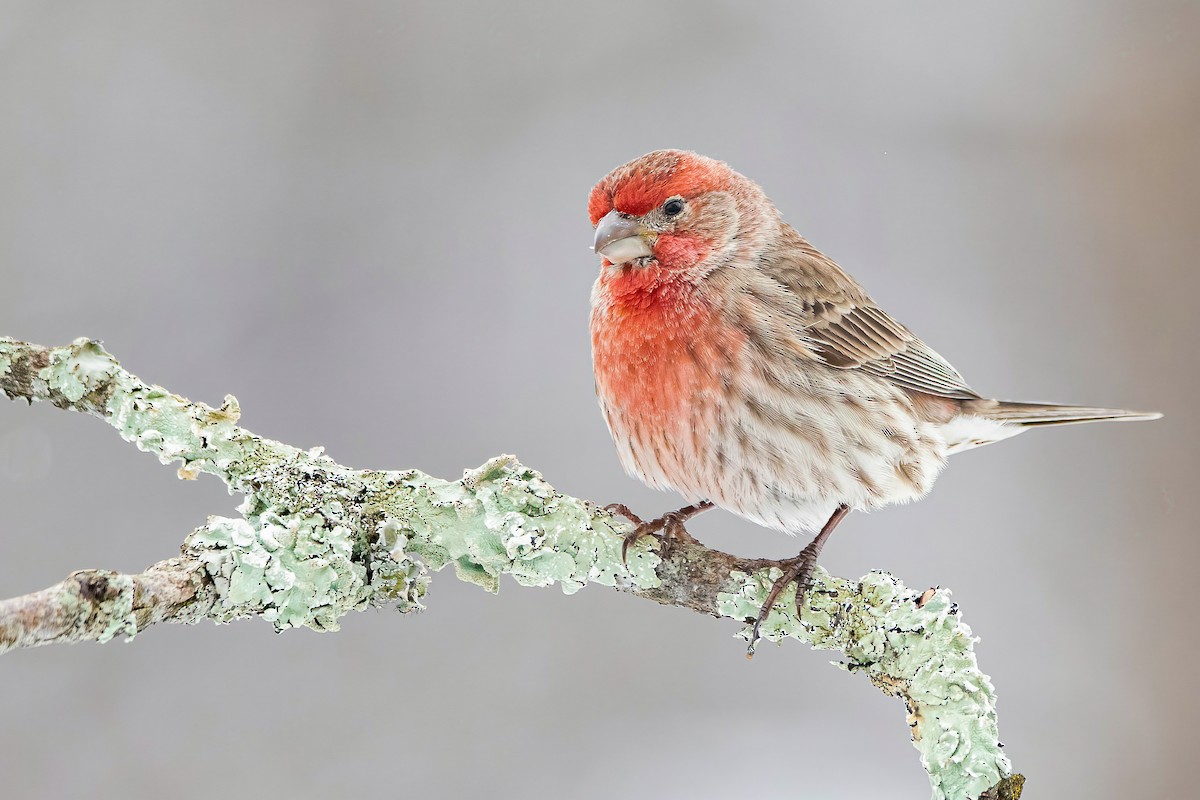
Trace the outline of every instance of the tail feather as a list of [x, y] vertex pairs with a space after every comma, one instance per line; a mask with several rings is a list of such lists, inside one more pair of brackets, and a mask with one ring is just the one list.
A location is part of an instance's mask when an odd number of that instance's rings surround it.
[[984, 401], [969, 401], [963, 405], [965, 412], [992, 420], [1027, 427], [1074, 424], [1098, 421], [1135, 421], [1159, 419], [1162, 413], [1078, 406], [988, 400]]

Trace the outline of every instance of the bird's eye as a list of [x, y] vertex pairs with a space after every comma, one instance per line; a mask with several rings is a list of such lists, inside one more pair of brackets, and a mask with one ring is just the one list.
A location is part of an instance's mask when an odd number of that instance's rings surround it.
[[676, 216], [682, 212], [684, 208], [684, 201], [679, 198], [672, 198], [663, 205], [662, 210], [665, 216], [670, 217]]

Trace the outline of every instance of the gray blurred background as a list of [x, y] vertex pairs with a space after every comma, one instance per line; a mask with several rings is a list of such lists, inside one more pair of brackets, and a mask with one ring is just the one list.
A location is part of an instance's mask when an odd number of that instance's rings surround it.
[[[596, 271], [584, 202], [591, 185], [613, 166], [657, 147], [684, 147], [722, 158], [763, 184], [788, 219], [988, 394], [1164, 410], [1163, 422], [1049, 430], [959, 457], [923, 503], [850, 519], [826, 551], [824, 566], [845, 576], [885, 567], [915, 587], [950, 586], [977, 635], [980, 664], [998, 687], [1001, 734], [1033, 797], [1175, 798], [1194, 792], [1196, 739], [1197, 369], [1200, 226], [1200, 4], [1186, 2], [840, 3], [199, 3], [0, 2], [0, 333], [49, 345], [96, 336], [139, 376], [208, 403], [235, 393], [249, 429], [363, 467], [415, 467], [450, 478], [500, 452], [514, 452], [563, 491], [656, 514], [680, 504], [623, 476], [593, 399], [587, 326], [589, 288]], [[495, 598], [444, 573], [435, 578], [424, 615], [353, 614], [339, 634], [273, 633], [265, 622], [154, 628], [130, 645], [54, 647], [0, 659], [0, 773], [4, 798], [280, 796], [925, 798], [929, 792], [898, 701], [828, 666], [830, 655], [787, 645], [746, 662], [735, 626], [592, 587], [573, 597], [505, 582]], [[97, 421], [44, 406], [0, 405], [0, 597], [37, 590], [84, 566], [136, 571], [175, 552], [188, 530], [237, 504], [214, 479], [184, 482]], [[745, 555], [791, 556], [799, 543], [714, 511], [691, 528], [707, 543]]]

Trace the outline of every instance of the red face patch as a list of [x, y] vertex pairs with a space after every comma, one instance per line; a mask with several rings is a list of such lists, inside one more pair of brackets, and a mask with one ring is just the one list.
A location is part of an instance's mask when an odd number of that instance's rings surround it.
[[706, 192], [722, 189], [729, 184], [733, 172], [724, 163], [685, 151], [665, 150], [650, 153], [613, 170], [593, 189], [589, 199], [589, 215], [593, 225], [614, 208], [620, 212], [632, 216], [641, 216], [663, 204], [668, 199], [675, 196], [691, 198]]
[[707, 240], [694, 235], [663, 234], [658, 237], [653, 249], [657, 261], [663, 266], [669, 268], [688, 268], [698, 263], [706, 258], [712, 249], [711, 243]]
[[601, 183], [592, 189], [589, 198], [588, 208], [592, 226], [598, 224], [599, 220], [612, 210], [613, 206], [611, 195], [604, 186], [604, 180]]

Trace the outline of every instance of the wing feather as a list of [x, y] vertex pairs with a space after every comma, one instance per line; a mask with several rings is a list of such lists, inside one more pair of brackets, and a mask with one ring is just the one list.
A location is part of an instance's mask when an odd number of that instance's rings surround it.
[[840, 369], [858, 369], [908, 389], [948, 398], [968, 400], [979, 398], [958, 371], [907, 328], [876, 305], [861, 286], [835, 263], [814, 248], [789, 226], [784, 226], [780, 246], [763, 254], [758, 263], [758, 277], [770, 282], [759, 286], [755, 296], [791, 318], [795, 333], [813, 354], [827, 365]]
[[855, 305], [836, 315], [827, 314], [825, 318], [805, 327], [801, 333], [815, 345], [816, 354], [828, 365], [843, 369], [859, 369], [886, 379], [902, 387], [939, 396], [958, 399], [973, 399], [978, 397], [965, 380], [948, 362], [898, 322], [874, 305]]
[[805, 347], [830, 367], [861, 370], [911, 390], [957, 399], [975, 399], [979, 397], [951, 364], [880, 307], [879, 308], [859, 283], [789, 226], [784, 224], [779, 246], [763, 254], [757, 265], [757, 277], [767, 282], [757, 286], [755, 296], [791, 323], [792, 330]]

